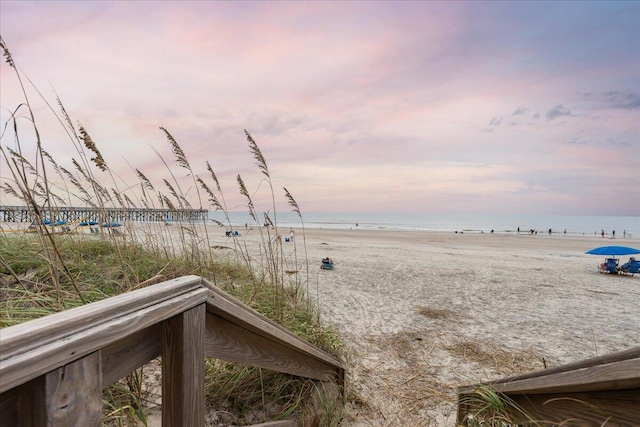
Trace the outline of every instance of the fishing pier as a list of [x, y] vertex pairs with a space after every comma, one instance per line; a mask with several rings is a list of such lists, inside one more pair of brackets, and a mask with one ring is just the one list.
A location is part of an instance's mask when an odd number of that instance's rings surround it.
[[40, 207], [42, 218], [38, 218], [32, 208], [25, 206], [0, 206], [0, 221], [9, 222], [32, 222], [41, 219], [70, 222], [74, 221], [93, 220], [102, 222], [119, 221], [142, 221], [146, 222], [187, 221], [207, 220], [208, 216], [208, 209], [161, 209], [139, 208], [113, 208], [91, 207]]

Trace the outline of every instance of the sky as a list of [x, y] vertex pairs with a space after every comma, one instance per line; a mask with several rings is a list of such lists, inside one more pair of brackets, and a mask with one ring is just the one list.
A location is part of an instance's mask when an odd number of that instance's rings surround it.
[[[287, 209], [283, 186], [289, 190], [303, 212], [403, 212], [433, 214], [513, 214], [640, 215], [640, 1], [449, 2], [315, 1], [310, 2], [102, 1], [0, 1], [0, 33], [21, 73], [46, 151], [69, 170], [79, 154], [45, 100], [57, 111], [57, 96], [75, 124], [82, 124], [98, 147], [113, 174], [96, 171], [97, 180], [116, 180], [119, 192], [135, 191], [139, 182], [133, 169], [140, 169], [159, 191], [169, 194], [162, 180], [176, 181], [195, 207], [211, 208], [206, 199], [200, 202], [189, 171], [177, 165], [161, 126], [168, 130], [182, 148], [195, 175], [200, 176], [213, 188], [204, 161], [208, 161], [219, 180], [229, 210], [243, 210], [247, 200], [239, 194], [236, 177], [242, 176], [258, 210], [269, 210], [272, 195], [249, 149], [244, 131], [250, 132], [266, 159], [278, 209]], [[3, 61], [0, 70], [0, 116], [4, 130], [1, 146], [16, 148], [9, 114], [25, 101], [14, 70]], [[17, 121], [22, 128], [21, 147], [36, 147], [23, 108]], [[1, 165], [0, 180], [12, 181], [5, 164]], [[8, 195], [1, 194], [0, 204], [8, 204]]]

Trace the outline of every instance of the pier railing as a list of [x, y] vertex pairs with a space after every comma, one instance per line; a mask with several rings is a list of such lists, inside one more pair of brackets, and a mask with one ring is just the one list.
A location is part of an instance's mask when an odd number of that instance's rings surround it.
[[[186, 276], [6, 328], [0, 330], [0, 426], [100, 426], [102, 418], [102, 389], [158, 356], [162, 356], [162, 426], [203, 426], [205, 418], [204, 385], [204, 357], [209, 356], [326, 382], [343, 390], [345, 371], [341, 361], [298, 337], [245, 305], [198, 276]], [[300, 420], [283, 421], [277, 425], [298, 425]]]
[[31, 222], [46, 219], [53, 221], [64, 221], [69, 222], [73, 221], [92, 220], [102, 222], [123, 221], [127, 220], [136, 221], [184, 221], [207, 220], [209, 211], [205, 209], [169, 209], [133, 208], [87, 207], [41, 207], [39, 218], [31, 207], [23, 206], [0, 206], [0, 220], [7, 222]]
[[[637, 426], [640, 421], [640, 346], [628, 350], [588, 359], [550, 369], [507, 378], [484, 384], [492, 389], [512, 407], [519, 409], [511, 412], [511, 419], [519, 425], [605, 426]], [[478, 385], [462, 387], [458, 389], [458, 423], [462, 426], [467, 417], [480, 411], [486, 404], [476, 392]]]

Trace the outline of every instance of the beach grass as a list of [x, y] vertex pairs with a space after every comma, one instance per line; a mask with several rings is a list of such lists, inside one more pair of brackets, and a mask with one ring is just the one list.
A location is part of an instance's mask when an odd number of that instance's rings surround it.
[[[233, 230], [220, 184], [210, 163], [205, 161], [205, 174], [198, 174], [175, 137], [163, 126], [160, 132], [170, 147], [174, 157], [170, 163], [155, 151], [168, 176], [157, 183], [150, 180], [145, 172], [133, 167], [138, 182], [124, 182], [105, 160], [97, 144], [83, 125], [75, 123], [58, 98], [53, 106], [34, 88], [28, 88], [24, 82], [29, 80], [16, 66], [6, 44], [0, 39], [5, 61], [15, 70], [25, 100], [2, 126], [13, 129], [13, 140], [7, 141], [7, 132], [2, 136], [0, 149], [9, 177], [3, 177], [2, 191], [18, 205], [27, 207], [34, 220], [28, 229], [0, 229], [0, 327], [6, 327], [184, 275], [199, 275], [311, 343], [333, 354], [340, 354], [343, 343], [337, 333], [321, 323], [319, 312], [311, 303], [308, 294], [308, 278], [296, 272], [308, 270], [307, 261], [285, 255], [282, 246], [275, 238], [277, 234], [276, 196], [266, 160], [252, 136], [245, 131], [250, 150], [267, 181], [272, 202], [263, 212], [265, 227], [252, 197], [257, 193], [238, 175], [239, 192], [246, 197], [248, 210], [261, 236], [258, 253], [253, 253], [233, 235], [229, 245], [211, 245], [209, 231], [214, 224], [206, 220], [177, 223], [159, 222], [141, 224], [125, 223], [120, 227], [88, 233], [86, 228], [72, 223], [65, 230], [46, 225], [47, 213], [68, 206], [90, 206], [107, 218], [106, 209], [194, 209], [207, 204], [224, 213], [227, 223], [218, 225]], [[225, 413], [237, 423], [270, 421], [305, 411], [305, 403], [317, 386], [314, 381], [208, 358], [206, 362], [206, 396], [210, 414]], [[104, 423], [110, 425], [147, 425], [146, 409], [159, 400], [153, 391], [158, 378], [148, 374], [158, 371], [152, 364], [136, 371], [104, 390]], [[43, 100], [68, 137], [77, 154], [68, 166], [61, 164], [47, 151], [30, 98], [33, 91]], [[296, 201], [286, 189], [286, 200], [302, 218]], [[187, 172], [190, 181], [184, 184], [172, 164]], [[25, 153], [35, 153], [30, 159]]]

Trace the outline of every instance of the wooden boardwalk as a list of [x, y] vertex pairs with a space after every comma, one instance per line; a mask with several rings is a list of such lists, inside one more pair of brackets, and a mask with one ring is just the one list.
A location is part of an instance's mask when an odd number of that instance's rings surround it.
[[[51, 209], [42, 208], [42, 218], [54, 221], [71, 221], [94, 220], [100, 222], [123, 221], [127, 220], [134, 221], [186, 221], [207, 220], [209, 211], [205, 209], [152, 209], [130, 208], [105, 208], [83, 207], [56, 207]], [[38, 219], [32, 209], [26, 206], [0, 206], [0, 221], [9, 222], [26, 222], [30, 223]]]

